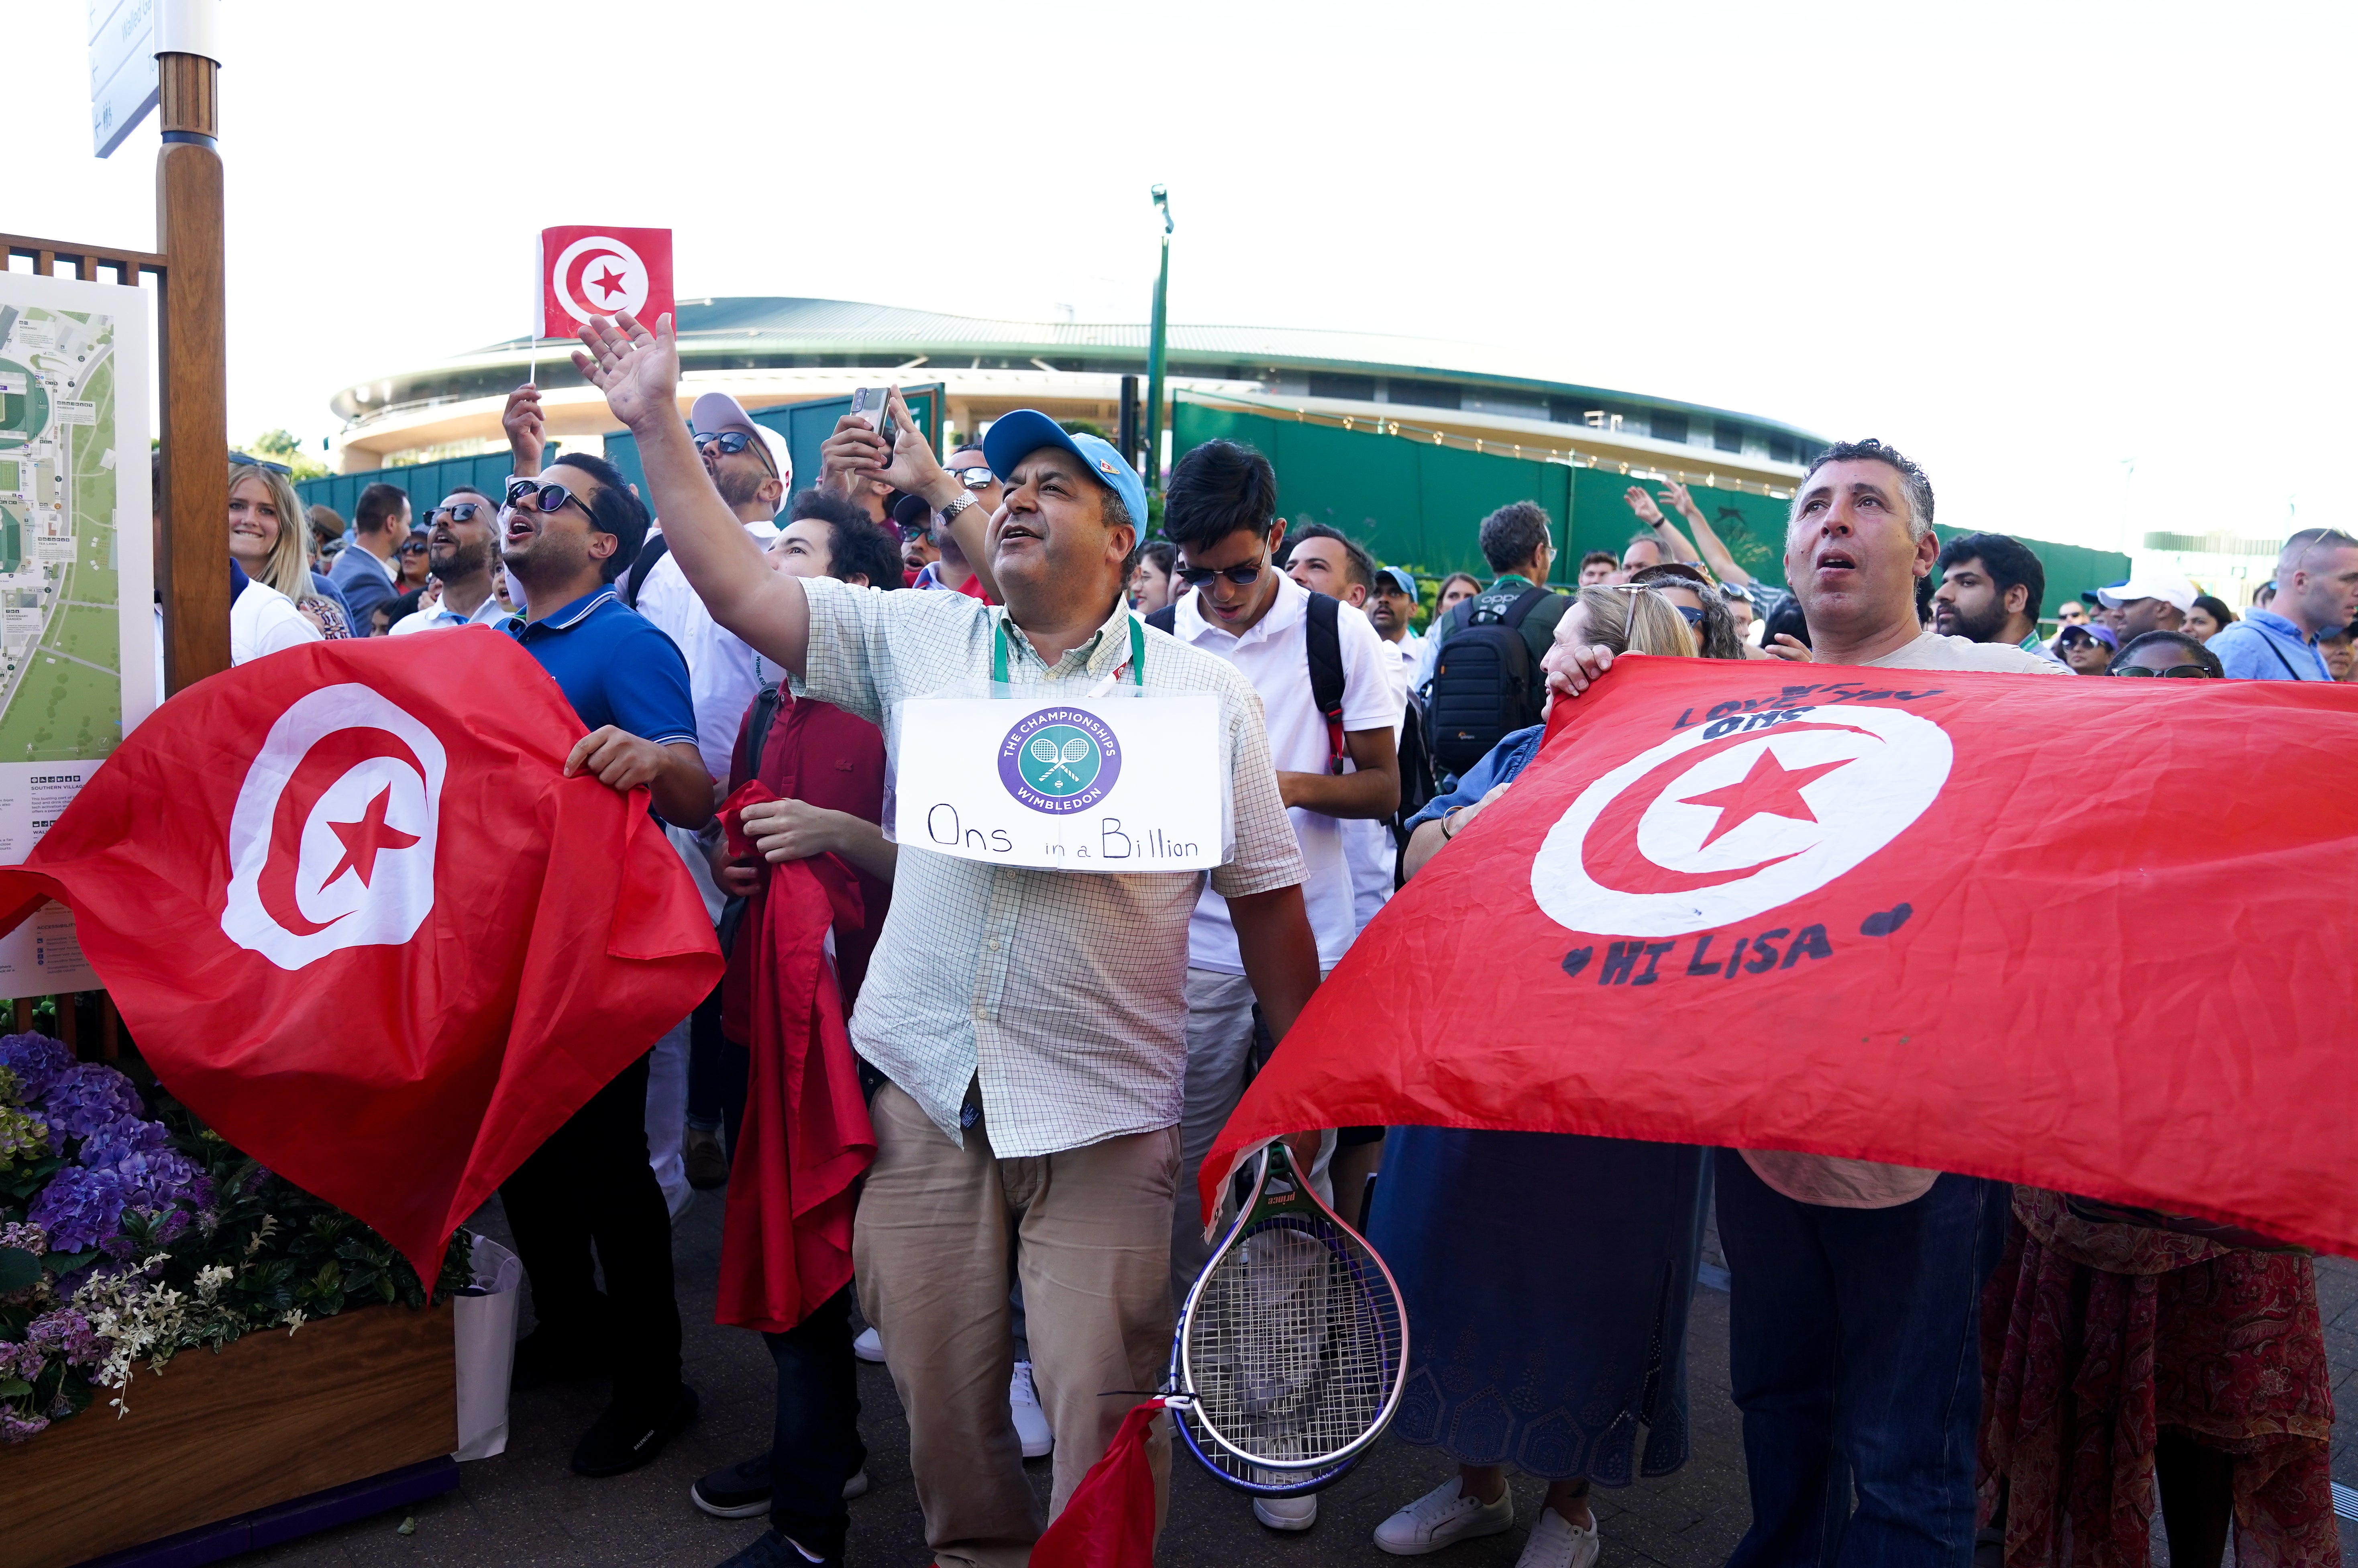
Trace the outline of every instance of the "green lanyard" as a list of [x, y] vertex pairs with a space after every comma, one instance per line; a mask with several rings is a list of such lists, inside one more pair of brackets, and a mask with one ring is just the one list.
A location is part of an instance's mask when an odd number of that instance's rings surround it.
[[[1009, 683], [1009, 649], [1005, 631], [1004, 613], [994, 621], [994, 643], [991, 677], [995, 687], [1005, 687]], [[1127, 617], [1130, 645], [1130, 663], [1135, 685], [1142, 688], [1145, 647], [1141, 622], [1133, 614]], [[1005, 696], [1005, 692], [994, 690], [993, 697]]]

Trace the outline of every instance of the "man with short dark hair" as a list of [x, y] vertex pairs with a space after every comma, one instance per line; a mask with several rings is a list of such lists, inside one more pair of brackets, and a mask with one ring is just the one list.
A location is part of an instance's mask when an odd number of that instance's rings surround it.
[[1284, 566], [1287, 575], [1307, 590], [1326, 594], [1342, 603], [1363, 611], [1374, 586], [1375, 566], [1367, 549], [1327, 524], [1314, 523], [1300, 525], [1290, 533]]
[[[1752, 1524], [1728, 1562], [1735, 1568], [1822, 1563], [1839, 1541], [1842, 1563], [1969, 1564], [1974, 1549], [1976, 1442], [1981, 1398], [1978, 1299], [2006, 1227], [2002, 1188], [1954, 1173], [1790, 1152], [1721, 1149], [1715, 1169], [1720, 1233], [1731, 1272], [1731, 1390], [1742, 1412]], [[1791, 502], [1784, 565], [1817, 661], [1899, 670], [1972, 670], [2061, 676], [2069, 672], [2022, 649], [1926, 632], [1918, 620], [1914, 588], [1939, 557], [1930, 479], [1894, 448], [1872, 440], [1838, 444], [1815, 458]], [[1596, 647], [1560, 652], [1549, 680], [1552, 692], [1574, 697], [1611, 668], [1612, 654]]]
[[[538, 1327], [516, 1347], [515, 1376], [520, 1387], [611, 1368], [613, 1400], [576, 1446], [572, 1468], [587, 1476], [614, 1476], [649, 1462], [696, 1414], [698, 1398], [680, 1379], [680, 1325], [673, 1287], [670, 1217], [649, 1161], [644, 1119], [649, 1067], [643, 1055], [590, 1099], [502, 1184], [504, 1209], [531, 1282]], [[669, 823], [699, 827], [712, 814], [712, 781], [698, 755], [687, 665], [668, 637], [621, 603], [611, 584], [644, 546], [649, 515], [619, 472], [599, 457], [569, 454], [541, 475], [510, 480], [503, 537], [504, 564], [526, 590], [524, 620], [509, 622], [509, 633], [551, 675], [589, 731], [568, 758], [567, 774], [590, 773], [618, 792], [648, 787], [654, 810]], [[602, 1295], [593, 1286], [592, 1245], [608, 1286]]]
[[[1526, 501], [1509, 503], [1487, 516], [1480, 526], [1478, 544], [1495, 577], [1488, 589], [1455, 607], [1432, 629], [1427, 639], [1439, 646], [1466, 624], [1499, 620], [1531, 587], [1544, 587], [1555, 556], [1550, 515], [1537, 503]], [[1550, 593], [1525, 614], [1519, 630], [1530, 650], [1531, 665], [1535, 671], [1553, 641], [1554, 627], [1572, 600], [1563, 594]]]
[[455, 485], [427, 518], [428, 568], [440, 585], [440, 596], [432, 605], [405, 617], [389, 628], [389, 634], [401, 635], [474, 624], [496, 625], [508, 615], [494, 593], [493, 574], [499, 563], [500, 510], [492, 498], [471, 484]]
[[2301, 529], [2288, 540], [2280, 554], [2267, 600], [2255, 596], [2253, 609], [2244, 617], [2213, 635], [2209, 643], [2230, 678], [2330, 681], [2332, 674], [2315, 645], [2320, 635], [2331, 628], [2347, 625], [2358, 611], [2358, 539], [2335, 528]]
[[1617, 558], [1609, 552], [1591, 550], [1583, 557], [1578, 572], [1577, 582], [1580, 587], [1596, 586], [1609, 583], [1619, 564]]
[[2050, 657], [2037, 629], [2045, 589], [2044, 567], [2036, 555], [2016, 538], [1994, 532], [1958, 535], [1942, 546], [1934, 567], [1940, 584], [1932, 592], [1935, 632], [1976, 643], [2010, 643], [2037, 656]]
[[[853, 1047], [887, 1078], [871, 1104], [876, 1153], [865, 1177], [853, 1238], [860, 1305], [879, 1329], [910, 1428], [912, 1470], [936, 1560], [988, 1568], [1021, 1568], [1043, 1526], [1007, 1404], [1011, 1271], [1021, 1275], [1044, 1403], [1057, 1435], [1050, 1512], [1061, 1510], [1133, 1402], [1106, 1390], [1155, 1387], [1167, 1366], [1173, 1315], [1167, 1272], [1184, 1065], [1185, 928], [1203, 875], [1031, 870], [963, 858], [902, 842], [892, 905], [850, 1022]], [[867, 450], [844, 469], [926, 497], [1007, 600], [1003, 610], [953, 593], [886, 592], [742, 569], [753, 552], [688, 450], [676, 414], [678, 353], [667, 318], [653, 331], [626, 317], [588, 324], [576, 362], [633, 433], [682, 568], [719, 621], [796, 678], [795, 689], [876, 722], [910, 699], [957, 687], [1078, 696], [1101, 683], [1209, 695], [1214, 714], [1191, 719], [1223, 756], [1236, 854], [1208, 876], [1228, 903], [1270, 1032], [1282, 1039], [1317, 984], [1318, 954], [1300, 893], [1302, 870], [1251, 687], [1226, 663], [1144, 627], [1124, 603], [1125, 571], [1147, 503], [1137, 472], [1111, 445], [1025, 409], [999, 416], [985, 441], [988, 464], [1007, 488], [987, 528], [970, 492], [941, 469], [897, 391], [889, 397], [896, 440], [841, 430], [833, 438]], [[1159, 1502], [1168, 1485], [1167, 1424], [1149, 1444]], [[806, 1553], [741, 1558], [786, 1568]]]
[[[1399, 665], [1364, 617], [1327, 588], [1311, 589], [1305, 579], [1348, 589], [1356, 568], [1341, 536], [1329, 530], [1295, 547], [1293, 571], [1282, 574], [1273, 565], [1286, 543], [1284, 524], [1275, 518], [1276, 480], [1267, 458], [1249, 446], [1217, 438], [1195, 447], [1173, 469], [1166, 493], [1163, 532], [1177, 547], [1183, 593], [1166, 612], [1173, 635], [1236, 666], [1260, 696], [1277, 779], [1306, 871], [1302, 888], [1323, 974], [1341, 959], [1358, 930], [1356, 868], [1347, 829], [1362, 825], [1382, 832], [1380, 819], [1397, 809], [1400, 789], [1395, 729], [1406, 687]], [[1186, 979], [1186, 1070], [1179, 1190], [1171, 1222], [1170, 1270], [1174, 1300], [1182, 1298], [1209, 1257], [1194, 1195], [1197, 1170], [1244, 1090], [1255, 1030], [1256, 991], [1228, 901], [1207, 887], [1190, 923]], [[1317, 616], [1330, 618], [1342, 682], [1332, 710], [1323, 711], [1314, 683], [1313, 634]], [[1273, 1530], [1306, 1530], [1315, 1519], [1315, 1498], [1255, 1500], [1255, 1517]], [[1327, 1139], [1311, 1173], [1324, 1185]]]
[[376, 481], [363, 489], [355, 506], [353, 543], [336, 556], [329, 579], [341, 593], [352, 613], [356, 633], [365, 635], [372, 611], [398, 594], [396, 562], [400, 545], [407, 538], [411, 521], [411, 503], [407, 492], [390, 483]]

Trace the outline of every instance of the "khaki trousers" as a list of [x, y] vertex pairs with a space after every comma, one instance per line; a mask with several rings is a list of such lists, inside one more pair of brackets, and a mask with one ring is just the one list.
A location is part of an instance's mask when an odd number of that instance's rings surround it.
[[[1022, 1287], [1035, 1386], [1055, 1438], [1050, 1519], [1061, 1509], [1132, 1407], [1166, 1377], [1174, 1323], [1168, 1283], [1171, 1218], [1179, 1160], [1179, 1129], [1130, 1135], [1043, 1157], [999, 1159], [979, 1122], [956, 1146], [903, 1090], [886, 1083], [871, 1108], [879, 1147], [857, 1210], [854, 1247], [861, 1310], [877, 1328], [910, 1426], [913, 1472], [931, 1547], [943, 1568], [1022, 1568], [1044, 1524], [1024, 1476], [1007, 1397], [1012, 1368], [1010, 1255]], [[1168, 1503], [1169, 1418], [1157, 1418], [1150, 1444], [1160, 1521]]]

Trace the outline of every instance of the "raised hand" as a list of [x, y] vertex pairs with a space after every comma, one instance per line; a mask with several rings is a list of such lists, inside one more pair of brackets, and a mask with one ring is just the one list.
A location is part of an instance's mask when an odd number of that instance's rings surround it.
[[888, 389], [888, 409], [895, 427], [890, 464], [880, 476], [903, 492], [932, 497], [939, 487], [953, 494], [959, 488], [944, 471], [921, 427], [912, 414], [898, 386]]
[[1664, 489], [1658, 492], [1659, 499], [1671, 506], [1682, 516], [1693, 522], [1702, 522], [1699, 509], [1692, 499], [1687, 487], [1682, 482], [1675, 480], [1666, 480]]
[[821, 468], [817, 488], [856, 500], [861, 492], [856, 488], [861, 481], [880, 478], [892, 455], [881, 435], [860, 416], [847, 413], [839, 417], [834, 430], [820, 448]]
[[1643, 524], [1654, 527], [1663, 526], [1666, 520], [1653, 499], [1648, 495], [1642, 487], [1633, 484], [1625, 491], [1624, 501]]
[[545, 448], [544, 417], [540, 390], [528, 381], [514, 389], [508, 395], [502, 416], [502, 426], [510, 445], [513, 460], [512, 472], [520, 477], [537, 476]]
[[679, 365], [672, 317], [661, 316], [652, 332], [633, 316], [623, 312], [613, 318], [595, 317], [578, 330], [585, 349], [572, 351], [573, 362], [590, 383], [604, 393], [611, 411], [635, 433], [651, 421], [677, 419], [676, 395]]

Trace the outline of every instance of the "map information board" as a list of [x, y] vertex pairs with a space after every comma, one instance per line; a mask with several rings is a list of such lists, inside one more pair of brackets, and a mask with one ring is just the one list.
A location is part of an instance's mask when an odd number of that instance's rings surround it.
[[[147, 296], [124, 286], [0, 272], [0, 863], [19, 863], [132, 725], [152, 709], [157, 697], [149, 517]], [[53, 903], [0, 942], [0, 998], [93, 988], [67, 911]]]

